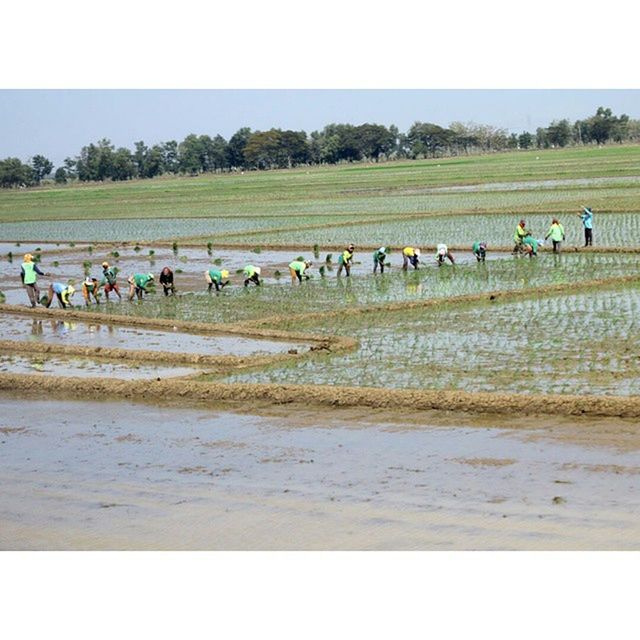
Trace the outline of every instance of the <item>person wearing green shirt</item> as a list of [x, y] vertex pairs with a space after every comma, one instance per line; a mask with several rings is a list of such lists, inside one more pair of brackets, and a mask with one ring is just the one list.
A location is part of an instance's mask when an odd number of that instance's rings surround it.
[[485, 262], [486, 254], [487, 242], [483, 241], [476, 241], [472, 247], [472, 251], [476, 258], [478, 262]]
[[115, 270], [106, 261], [102, 263], [103, 273], [103, 277], [101, 282], [101, 286], [104, 286], [104, 290], [106, 301], [109, 301], [109, 294], [112, 290], [117, 294], [119, 299], [122, 299], [117, 282], [117, 278]]
[[24, 255], [24, 261], [21, 266], [21, 280], [26, 290], [32, 308], [35, 308], [40, 297], [40, 291], [37, 282], [37, 275], [47, 276], [48, 274], [42, 272], [33, 260], [33, 256], [28, 253]]
[[351, 243], [341, 254], [339, 257], [339, 265], [337, 273], [337, 277], [341, 275], [343, 267], [348, 278], [350, 275], [350, 271], [353, 260], [355, 247]]
[[223, 287], [229, 285], [229, 280], [223, 280], [229, 277], [229, 272], [226, 270], [220, 270], [210, 269], [205, 272], [205, 278], [208, 284], [208, 292], [212, 292], [211, 291], [214, 286], [218, 293]]
[[293, 285], [297, 281], [301, 283], [303, 278], [307, 280], [311, 277], [305, 273], [306, 269], [310, 267], [312, 263], [310, 261], [306, 261], [294, 260], [289, 265], [289, 269]]
[[553, 245], [553, 253], [560, 253], [561, 242], [565, 240], [565, 233], [563, 225], [555, 218], [553, 218], [552, 223], [546, 236], [545, 235], [545, 240], [551, 238]]
[[260, 286], [260, 280], [261, 268], [252, 265], [248, 265], [244, 267], [243, 272], [245, 276], [244, 285], [246, 287], [251, 283], [255, 284], [256, 286]]
[[82, 287], [82, 291], [83, 297], [85, 301], [85, 305], [88, 306], [91, 304], [91, 297], [93, 296], [96, 304], [99, 304], [98, 296], [99, 284], [96, 278], [87, 277], [83, 282]]
[[385, 262], [387, 258], [387, 251], [386, 247], [381, 247], [373, 253], [373, 271], [374, 275], [377, 271], [377, 268], [380, 267], [381, 274], [384, 274]]
[[127, 281], [130, 285], [129, 296], [129, 301], [132, 301], [135, 295], [138, 300], [142, 300], [144, 293], [147, 293], [147, 285], [154, 280], [154, 276], [151, 272], [147, 274], [134, 274], [129, 277]]
[[538, 248], [539, 242], [538, 240], [531, 236], [526, 236], [523, 240], [523, 247], [526, 253], [531, 257], [537, 257]]

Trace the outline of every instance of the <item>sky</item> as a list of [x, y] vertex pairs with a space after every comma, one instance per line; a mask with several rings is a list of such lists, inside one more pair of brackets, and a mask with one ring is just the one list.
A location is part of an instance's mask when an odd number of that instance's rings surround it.
[[57, 166], [68, 156], [77, 156], [82, 146], [106, 137], [115, 145], [133, 148], [134, 141], [143, 140], [149, 145], [173, 139], [180, 141], [190, 133], [214, 135], [220, 134], [227, 139], [242, 126], [256, 130], [274, 128], [313, 131], [333, 122], [357, 124], [368, 122], [397, 126], [405, 132], [416, 120], [432, 122], [444, 126], [454, 121], [472, 121], [506, 128], [511, 132], [532, 131], [557, 119], [566, 118], [573, 120], [591, 116], [599, 106], [610, 106], [615, 114], [627, 113], [631, 118], [640, 118], [640, 90], [518, 90], [514, 89], [494, 90], [397, 90], [332, 90], [278, 89], [161, 90], [157, 89], [123, 90], [114, 89], [42, 90], [0, 89], [0, 158], [17, 157], [24, 161], [37, 154], [43, 154]]

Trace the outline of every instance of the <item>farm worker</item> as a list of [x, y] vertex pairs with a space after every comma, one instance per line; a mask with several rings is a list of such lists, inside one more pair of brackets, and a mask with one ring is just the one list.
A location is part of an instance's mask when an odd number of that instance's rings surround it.
[[380, 272], [384, 274], [385, 263], [387, 256], [387, 251], [386, 247], [381, 247], [373, 253], [373, 271], [374, 275], [377, 271], [377, 268], [380, 267]]
[[531, 236], [526, 236], [523, 241], [523, 247], [525, 251], [529, 256], [530, 258], [537, 256], [538, 248], [540, 241], [536, 239]]
[[252, 281], [255, 285], [260, 286], [260, 280], [261, 268], [252, 265], [248, 265], [244, 267], [243, 272], [245, 276], [244, 285], [246, 288]]
[[289, 269], [292, 281], [293, 284], [297, 281], [301, 283], [303, 278], [303, 277], [307, 280], [311, 277], [304, 272], [313, 264], [309, 261], [305, 261], [293, 260], [289, 265]]
[[414, 269], [418, 269], [419, 259], [421, 252], [419, 248], [405, 247], [403, 250], [403, 264], [402, 269], [406, 271], [408, 268], [408, 264], [411, 263]]
[[216, 291], [219, 292], [221, 288], [229, 284], [229, 280], [223, 280], [229, 277], [229, 272], [226, 270], [220, 270], [210, 269], [205, 272], [205, 278], [208, 284], [208, 291], [211, 292], [211, 288], [215, 286]]
[[151, 272], [147, 274], [135, 274], [130, 276], [127, 281], [130, 285], [129, 294], [129, 301], [132, 301], [135, 295], [139, 301], [143, 299], [143, 293], [147, 293], [147, 285], [154, 280], [154, 276]]
[[552, 223], [546, 236], [545, 237], [546, 241], [550, 236], [553, 244], [553, 253], [560, 253], [561, 242], [565, 240], [565, 233], [563, 225], [555, 218], [553, 218]]
[[439, 267], [440, 266], [445, 263], [445, 259], [449, 259], [450, 263], [455, 265], [455, 261], [453, 256], [449, 250], [446, 244], [438, 244], [437, 246], [436, 261]]
[[109, 300], [109, 294], [112, 290], [117, 294], [119, 299], [121, 300], [121, 296], [117, 282], [116, 273], [114, 269], [110, 267], [109, 263], [105, 261], [102, 263], [103, 273], [103, 278], [102, 283], [104, 287], [105, 296], [107, 301]]
[[168, 267], [164, 267], [160, 275], [159, 280], [163, 287], [164, 295], [167, 296], [171, 293], [171, 295], [175, 295], [174, 276], [173, 271]]
[[98, 294], [99, 284], [96, 278], [87, 277], [83, 282], [82, 287], [82, 291], [83, 297], [85, 301], [86, 306], [90, 306], [92, 294], [96, 304], [100, 304], [97, 296]]
[[32, 308], [35, 308], [40, 296], [40, 291], [37, 285], [37, 275], [45, 276], [49, 275], [42, 272], [34, 261], [32, 254], [28, 253], [24, 255], [24, 261], [21, 266], [21, 280], [25, 288]]
[[339, 267], [337, 272], [337, 276], [340, 276], [343, 269], [344, 268], [346, 272], [346, 276], [349, 277], [350, 275], [350, 271], [353, 259], [354, 250], [355, 248], [353, 244], [350, 244], [342, 253], [339, 257]]
[[48, 298], [45, 304], [46, 307], [49, 308], [53, 300], [54, 293], [56, 295], [60, 307], [65, 308], [71, 305], [70, 297], [76, 292], [72, 285], [65, 285], [61, 283], [53, 282], [48, 289]]
[[592, 246], [593, 230], [593, 213], [590, 207], [583, 207], [581, 213], [579, 214], [582, 220], [584, 228], [585, 238], [585, 247]]
[[478, 262], [484, 262], [486, 257], [487, 242], [483, 241], [476, 241], [472, 247], [472, 251], [476, 258]]
[[518, 253], [522, 247], [523, 242], [524, 238], [530, 235], [530, 231], [526, 227], [526, 223], [524, 219], [521, 219], [516, 228], [514, 235], [514, 241], [515, 245], [514, 248], [513, 253]]

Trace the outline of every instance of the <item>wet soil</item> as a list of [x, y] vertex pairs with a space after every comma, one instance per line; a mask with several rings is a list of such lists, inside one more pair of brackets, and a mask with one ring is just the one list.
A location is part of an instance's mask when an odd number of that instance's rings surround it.
[[286, 415], [258, 416], [220, 410], [174, 409], [146, 404], [100, 402], [96, 399], [113, 397], [98, 393], [91, 402], [33, 400], [20, 402], [0, 393], [0, 518], [0, 549], [638, 549], [640, 537], [640, 458], [637, 449], [620, 451], [607, 446], [587, 445], [549, 436], [548, 429], [564, 430], [569, 424], [532, 425], [526, 430], [499, 428], [450, 414], [446, 425], [432, 424], [427, 416], [410, 421], [378, 415], [361, 420], [352, 412], [333, 411], [313, 414], [307, 409], [287, 410]]

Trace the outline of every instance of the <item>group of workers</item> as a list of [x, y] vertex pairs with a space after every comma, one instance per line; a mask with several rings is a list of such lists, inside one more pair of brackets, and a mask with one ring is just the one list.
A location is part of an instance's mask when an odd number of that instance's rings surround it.
[[[25, 254], [21, 270], [21, 279], [32, 307], [36, 307], [38, 302], [49, 309], [55, 295], [62, 309], [70, 306], [75, 289], [72, 285], [54, 282], [49, 285], [47, 293], [41, 299], [37, 281], [38, 275], [45, 277], [50, 275], [41, 270], [31, 254]], [[563, 226], [555, 216], [544, 239], [536, 239], [528, 228], [524, 219], [520, 220], [514, 234], [514, 254], [523, 254], [532, 257], [537, 256], [539, 246], [551, 238], [554, 253], [559, 253], [566, 236]], [[99, 305], [99, 290], [103, 287], [106, 300], [109, 301], [109, 293], [115, 293], [121, 301], [122, 297], [117, 281], [117, 270], [105, 261], [102, 265], [102, 280], [88, 276], [82, 283], [82, 295], [87, 306], [94, 302]], [[141, 300], [155, 281], [154, 273], [135, 273], [126, 278], [129, 288], [128, 301]], [[214, 287], [217, 292], [229, 284], [229, 271], [224, 269], [209, 269], [204, 273], [209, 293]], [[288, 264], [292, 283], [300, 283], [311, 278], [307, 271], [313, 264], [308, 260], [297, 259]], [[355, 246], [351, 244], [339, 255], [337, 276], [350, 275], [354, 258]], [[414, 270], [419, 268], [421, 253], [419, 248], [408, 246], [402, 249], [402, 270], [407, 271], [411, 265]], [[583, 207], [580, 214], [585, 230], [585, 247], [593, 244], [593, 211], [588, 207]], [[159, 280], [165, 296], [175, 295], [174, 272], [166, 266], [160, 273]], [[384, 273], [390, 251], [383, 245], [373, 253], [373, 273]], [[244, 278], [244, 287], [251, 285], [260, 286], [261, 267], [248, 264], [242, 271]], [[456, 260], [446, 244], [437, 244], [435, 262], [439, 267], [448, 260], [453, 265]], [[479, 263], [486, 260], [487, 241], [476, 241], [472, 246], [472, 252]]]

